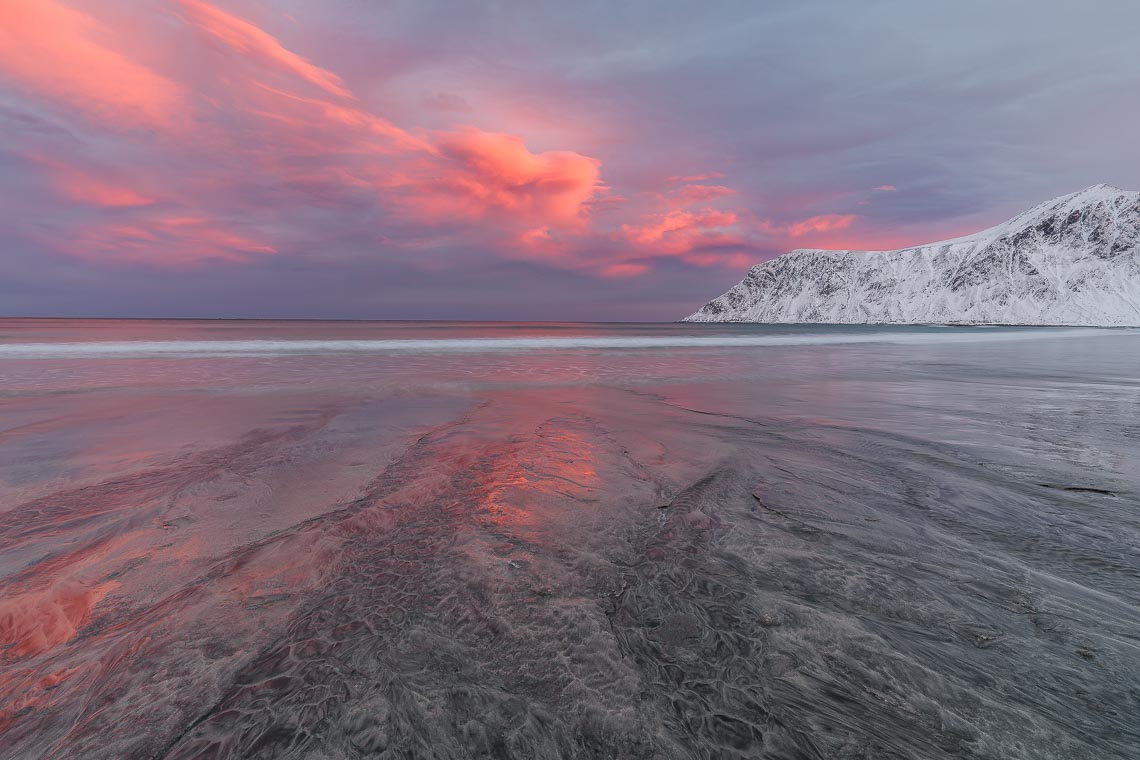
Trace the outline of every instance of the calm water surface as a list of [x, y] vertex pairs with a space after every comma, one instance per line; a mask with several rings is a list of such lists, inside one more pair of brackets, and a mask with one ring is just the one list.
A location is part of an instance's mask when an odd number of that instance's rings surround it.
[[0, 758], [1140, 758], [1140, 332], [1127, 330], [662, 325], [0, 320]]

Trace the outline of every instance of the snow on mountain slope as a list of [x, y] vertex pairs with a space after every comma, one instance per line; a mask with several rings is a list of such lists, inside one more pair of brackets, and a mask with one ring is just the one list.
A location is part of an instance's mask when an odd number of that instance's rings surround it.
[[743, 281], [684, 320], [690, 322], [1023, 324], [1042, 325], [1140, 326], [1140, 193], [1099, 185], [1039, 205], [1005, 223], [966, 237], [894, 251], [844, 251], [800, 249], [753, 267]]

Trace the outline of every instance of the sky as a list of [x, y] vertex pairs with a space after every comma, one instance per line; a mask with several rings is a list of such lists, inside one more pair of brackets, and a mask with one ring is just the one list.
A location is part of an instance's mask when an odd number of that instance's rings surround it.
[[1100, 182], [1140, 190], [1140, 47], [1140, 4], [1133, 0], [1047, 1], [802, 0], [798, 2], [540, 1], [465, 3], [423, 0], [0, 0], [0, 314], [36, 316], [590, 320], [670, 321], [684, 316], [737, 282], [750, 266], [796, 248], [891, 249], [967, 234], [1003, 220], [1044, 200]]

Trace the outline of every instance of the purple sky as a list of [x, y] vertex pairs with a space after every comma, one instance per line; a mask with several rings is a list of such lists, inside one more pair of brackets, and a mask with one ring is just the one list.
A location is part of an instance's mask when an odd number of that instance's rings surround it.
[[751, 265], [797, 247], [892, 248], [973, 232], [1054, 196], [1100, 182], [1140, 189], [1140, 52], [1140, 4], [1129, 0], [1087, 2], [917, 2], [906, 0], [759, 2], [492, 3], [263, 0], [0, 0], [0, 315], [669, 320], [680, 318], [736, 282]]

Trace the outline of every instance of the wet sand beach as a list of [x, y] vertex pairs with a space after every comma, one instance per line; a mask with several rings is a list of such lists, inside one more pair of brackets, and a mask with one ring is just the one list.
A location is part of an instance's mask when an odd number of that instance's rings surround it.
[[1140, 333], [1128, 330], [667, 325], [566, 325], [3, 320], [0, 344], [0, 758], [1132, 758], [1140, 747]]

